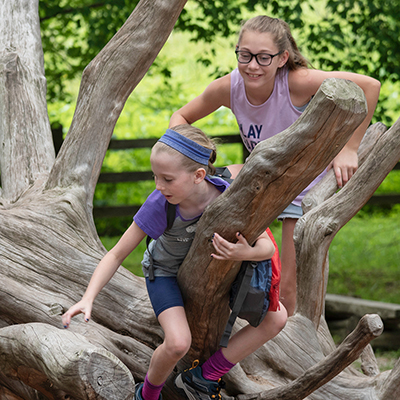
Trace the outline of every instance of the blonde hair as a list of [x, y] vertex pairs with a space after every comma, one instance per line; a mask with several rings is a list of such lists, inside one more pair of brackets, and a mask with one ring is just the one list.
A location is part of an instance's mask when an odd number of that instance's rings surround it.
[[289, 53], [289, 57], [287, 63], [289, 70], [295, 70], [301, 68], [307, 68], [311, 66], [307, 59], [303, 56], [299, 50], [295, 40], [292, 35], [289, 25], [284, 21], [278, 18], [274, 18], [264, 15], [260, 15], [246, 21], [242, 26], [239, 34], [238, 43], [239, 45], [245, 31], [264, 33], [269, 33], [271, 34], [275, 44], [280, 52], [287, 50]]
[[200, 168], [204, 168], [207, 174], [214, 175], [216, 171], [215, 167], [213, 164], [216, 160], [217, 152], [215, 143], [200, 129], [188, 124], [182, 124], [171, 128], [174, 131], [204, 147], [212, 150], [208, 162], [208, 166], [203, 165], [180, 153], [176, 150], [166, 144], [161, 142], [157, 142], [152, 148], [155, 149], [165, 151], [171, 154], [180, 154], [182, 159], [182, 166], [189, 172], [193, 172]]

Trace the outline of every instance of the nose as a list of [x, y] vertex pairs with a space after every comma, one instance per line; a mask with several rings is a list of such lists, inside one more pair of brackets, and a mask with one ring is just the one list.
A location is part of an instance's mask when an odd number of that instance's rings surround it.
[[156, 187], [157, 190], [162, 191], [164, 187], [161, 183], [160, 180], [155, 177], [155, 181]]
[[248, 65], [250, 68], [254, 69], [258, 69], [259, 67], [259, 65], [257, 61], [255, 56], [254, 55]]

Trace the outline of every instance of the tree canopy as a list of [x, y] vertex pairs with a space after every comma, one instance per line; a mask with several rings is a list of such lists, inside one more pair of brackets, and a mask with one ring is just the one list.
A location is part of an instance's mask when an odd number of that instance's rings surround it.
[[[288, 22], [301, 49], [311, 62], [314, 67], [329, 70], [346, 70], [369, 75], [383, 81], [397, 81], [399, 77], [400, 52], [398, 48], [398, 40], [400, 3], [374, 0], [288, 0], [273, 1], [239, 0], [189, 0], [175, 25], [176, 30], [190, 33], [194, 42], [203, 41], [210, 44], [210, 54], [216, 53], [213, 42], [216, 37], [227, 37], [236, 33], [242, 20], [252, 15], [262, 13], [281, 18]], [[40, 0], [39, 11], [45, 60], [46, 75], [48, 82], [48, 100], [66, 99], [65, 82], [81, 74], [86, 66], [120, 28], [137, 4], [139, 0]], [[168, 78], [170, 73], [167, 65], [162, 65], [162, 61], [156, 60], [152, 67], [154, 73], [159, 73]], [[205, 55], [197, 61], [210, 64], [210, 60]], [[217, 76], [229, 72], [216, 69], [213, 76]], [[378, 118], [382, 118], [383, 110], [378, 108]]]

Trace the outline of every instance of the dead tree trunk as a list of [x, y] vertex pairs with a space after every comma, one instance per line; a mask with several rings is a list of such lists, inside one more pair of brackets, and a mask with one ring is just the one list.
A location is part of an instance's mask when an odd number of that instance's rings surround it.
[[[0, 36], [0, 123], [2, 187], [0, 217], [0, 399], [96, 399], [119, 400], [132, 398], [134, 381], [143, 379], [153, 350], [161, 343], [163, 335], [150, 306], [143, 280], [121, 268], [97, 298], [90, 323], [84, 323], [80, 317], [73, 320], [69, 331], [62, 330], [60, 314], [81, 297], [95, 267], [105, 252], [95, 231], [92, 214], [93, 193], [113, 128], [126, 99], [153, 61], [169, 34], [186, 1], [143, 0], [118, 33], [85, 70], [72, 126], [60, 152], [55, 160], [45, 104], [45, 83], [37, 12], [38, 2], [30, 0], [8, 0], [1, 3]], [[366, 114], [365, 100], [360, 89], [350, 82], [334, 79], [325, 82], [307, 111], [297, 123], [280, 135], [259, 145], [232, 187], [207, 210], [201, 222], [201, 230], [181, 270], [180, 278], [187, 298], [188, 317], [193, 328], [193, 346], [190, 356], [206, 357], [216, 349], [220, 333], [227, 319], [226, 297], [237, 266], [209, 261], [211, 233], [216, 230], [231, 238], [238, 229], [252, 241], [279, 213], [334, 157]], [[398, 365], [384, 381], [383, 376], [361, 377], [351, 370], [336, 378], [330, 380], [349, 364], [381, 329], [379, 319], [374, 316], [365, 318], [343, 346], [335, 350], [323, 319], [317, 327], [314, 317], [298, 312], [277, 338], [235, 367], [227, 377], [229, 393], [245, 398], [318, 399], [335, 399], [346, 389], [353, 399], [387, 399], [397, 394]], [[165, 400], [178, 398], [170, 381], [163, 391]], [[323, 267], [315, 262], [307, 273], [317, 272]], [[395, 126], [387, 132], [389, 141], [399, 128]], [[209, 284], [210, 275], [216, 280]]]

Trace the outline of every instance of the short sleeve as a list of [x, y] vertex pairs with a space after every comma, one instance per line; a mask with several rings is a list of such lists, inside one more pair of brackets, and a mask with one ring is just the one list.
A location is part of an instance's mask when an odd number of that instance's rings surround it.
[[154, 190], [150, 195], [145, 202], [141, 207], [133, 218], [136, 224], [148, 235], [153, 239], [156, 239], [161, 236], [167, 227], [167, 201], [163, 195], [157, 190]]

